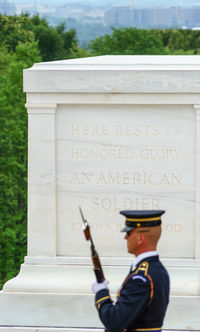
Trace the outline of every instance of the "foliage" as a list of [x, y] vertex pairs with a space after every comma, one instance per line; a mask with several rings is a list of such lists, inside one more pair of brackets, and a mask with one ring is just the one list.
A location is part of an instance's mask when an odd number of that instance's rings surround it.
[[72, 45], [74, 46], [70, 49], [69, 56], [70, 59], [75, 58], [80, 58], [91, 57], [92, 55], [90, 51], [86, 49], [81, 48], [78, 46], [76, 46]]
[[65, 32], [66, 28], [64, 23], [59, 24], [56, 28], [50, 27], [45, 19], [42, 19], [37, 15], [30, 19], [32, 24], [32, 30], [34, 31], [35, 37], [38, 42], [38, 44], [43, 61], [51, 61], [68, 58], [70, 49], [77, 45], [76, 32], [73, 28]]
[[200, 55], [200, 49], [193, 49], [184, 51], [183, 49], [171, 50], [170, 51], [167, 47], [166, 50], [166, 51], [168, 55]]
[[98, 38], [90, 42], [90, 47], [92, 51], [92, 54], [98, 55], [113, 54], [111, 55], [119, 54], [128, 55], [133, 54], [137, 55], [148, 54], [165, 54], [165, 52], [162, 41], [153, 31], [149, 30], [141, 30], [134, 28], [122, 28], [116, 29], [112, 28], [112, 35], [106, 35]]
[[19, 42], [25, 43], [34, 40], [38, 42], [38, 45], [42, 59], [42, 61], [51, 61], [68, 58], [69, 53], [73, 46], [77, 46], [76, 31], [72, 29], [66, 31], [66, 28], [64, 23], [59, 24], [56, 28], [51, 27], [45, 19], [41, 18], [37, 15], [30, 17], [25, 14], [18, 16], [4, 16], [0, 15], [0, 45], [6, 46], [9, 51], [15, 52], [17, 46]]
[[0, 43], [1, 47], [6, 45], [7, 50], [10, 52], [14, 52], [19, 42], [26, 43], [26, 42], [30, 42], [34, 40], [34, 34], [33, 32], [29, 27], [30, 18], [26, 15], [16, 16], [9, 16], [1, 15], [0, 13]]
[[164, 47], [166, 47], [168, 55], [169, 54], [188, 54], [188, 50], [190, 54], [194, 54], [198, 53], [198, 49], [200, 48], [200, 31], [198, 30], [187, 30], [175, 29], [165, 30], [157, 29], [159, 30], [154, 30], [156, 35], [162, 40]]
[[[101, 23], [93, 22], [91, 16], [88, 22], [85, 22], [85, 17], [79, 20], [77, 20], [68, 17], [64, 22], [65, 22], [68, 29], [73, 29], [76, 31], [76, 35], [78, 40], [78, 45], [83, 48], [87, 48], [90, 41], [91, 40], [96, 39], [96, 38], [105, 34], [110, 34], [111, 30], [110, 26], [105, 25]], [[46, 15], [45, 17], [48, 22], [49, 22], [51, 26], [55, 26], [60, 25], [63, 21], [63, 17], [56, 16], [50, 15]]]
[[[27, 236], [26, 231], [27, 219], [26, 215], [27, 209], [27, 172], [26, 168], [27, 162], [27, 117], [25, 107], [25, 96], [22, 91], [22, 77], [23, 69], [32, 66], [33, 63], [40, 60], [37, 42], [35, 42], [32, 33], [32, 42], [30, 33], [30, 39], [26, 42], [19, 41], [15, 48], [15, 52], [11, 52], [12, 38], [8, 38], [7, 47], [5, 42], [0, 48], [0, 72], [1, 76], [0, 85], [0, 176], [0, 232], [1, 236], [0, 241], [0, 287], [7, 280], [16, 275], [26, 253], [26, 240]], [[19, 34], [19, 39], [23, 39], [22, 35]], [[11, 34], [14, 34], [14, 28]]]
[[137, 55], [148, 54], [157, 55], [161, 54], [166, 55], [195, 55], [200, 54], [200, 30], [194, 30], [168, 29], [162, 29], [142, 30], [134, 28], [124, 28], [114, 29], [113, 27], [111, 36], [107, 34], [91, 41], [89, 46], [91, 51], [91, 55], [118, 54], [130, 54]]
[[46, 21], [36, 16], [31, 18], [27, 15], [13, 16], [6, 16], [0, 15], [0, 73], [1, 77], [0, 84], [0, 185], [0, 231], [1, 235], [0, 242], [0, 288], [5, 281], [16, 275], [26, 253], [27, 198], [27, 117], [25, 107], [25, 96], [23, 92], [22, 79], [23, 69], [30, 67], [36, 62], [43, 60], [46, 61], [67, 58], [69, 53], [73, 51], [77, 44], [75, 30], [65, 31], [65, 25], [61, 24], [54, 28], [50, 27]]

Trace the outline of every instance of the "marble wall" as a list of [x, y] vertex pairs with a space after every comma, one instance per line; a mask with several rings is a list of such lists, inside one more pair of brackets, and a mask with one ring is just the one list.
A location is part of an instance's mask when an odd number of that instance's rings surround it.
[[57, 168], [58, 246], [58, 255], [65, 256], [69, 255], [82, 256], [87, 255], [88, 249], [82, 238], [81, 229], [81, 223], [78, 206], [81, 205], [91, 225], [97, 245], [101, 250], [101, 256], [120, 257], [127, 256], [120, 230], [124, 221], [123, 217], [119, 215], [119, 210], [130, 209], [166, 209], [166, 214], [163, 219], [163, 236], [160, 246], [161, 256], [165, 258], [194, 258], [195, 168], [195, 111], [191, 106], [141, 105], [113, 105], [107, 106], [75, 105], [71, 106], [63, 105], [57, 109]]
[[24, 90], [27, 96], [29, 142], [28, 165], [28, 251], [18, 275], [6, 283], [0, 293], [0, 326], [27, 327], [57, 327], [76, 330], [91, 331], [102, 327], [94, 306], [94, 297], [89, 286], [94, 278], [91, 261], [89, 243], [85, 241], [82, 229], [82, 222], [79, 210], [80, 205], [91, 227], [93, 237], [102, 262], [106, 277], [110, 282], [110, 289], [114, 299], [133, 259], [132, 255], [127, 254], [126, 244], [120, 231], [125, 219], [118, 213], [122, 209], [163, 209], [167, 211], [163, 218], [163, 231], [159, 246], [161, 259], [169, 271], [171, 282], [171, 296], [164, 329], [200, 331], [200, 144], [200, 56], [105, 56], [91, 58], [60, 61], [36, 64], [31, 68], [24, 71]]

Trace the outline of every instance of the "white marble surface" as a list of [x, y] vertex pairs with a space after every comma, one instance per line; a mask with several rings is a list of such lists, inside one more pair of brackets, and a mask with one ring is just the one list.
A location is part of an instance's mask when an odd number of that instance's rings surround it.
[[[65, 332], [102, 332], [105, 330], [103, 329], [80, 329], [76, 328], [72, 329], [68, 328], [50, 328], [32, 327], [29, 328], [25, 327], [1, 327], [0, 325], [0, 331], [3, 332], [21, 332], [19, 331], [26, 332]], [[190, 330], [174, 330], [172, 331], [175, 332], [189, 332]], [[163, 332], [169, 332], [173, 330], [169, 330], [164, 329]]]
[[[67, 264], [69, 265], [41, 265], [21, 264], [21, 270], [18, 276], [6, 283], [3, 288], [3, 292], [9, 293], [26, 292], [42, 294], [43, 293], [49, 294], [54, 293], [58, 294], [62, 293], [67, 294], [71, 294], [92, 295], [91, 287], [94, 277], [91, 264], [90, 266]], [[200, 295], [199, 289], [200, 271], [198, 267], [172, 267], [167, 267], [167, 268], [171, 278], [171, 290], [170, 294], [173, 296], [195, 296]], [[109, 281], [109, 288], [112, 294], [117, 294], [117, 292], [124, 280], [129, 270], [129, 266], [103, 266], [104, 272], [106, 277]]]
[[99, 321], [95, 306], [94, 305], [94, 296], [90, 295], [64, 294], [54, 294], [56, 293], [49, 294], [25, 293], [27, 292], [21, 293], [4, 293], [0, 292], [0, 326], [27, 326], [56, 327], [77, 327], [81, 328], [86, 326], [91, 327], [103, 327]]
[[[119, 210], [134, 209], [166, 209], [166, 214], [163, 218], [163, 235], [159, 250], [163, 258], [194, 258], [194, 251], [195, 177], [194, 179], [195, 165], [194, 137], [195, 129], [195, 110], [190, 106], [153, 106], [133, 105], [124, 107], [116, 105], [110, 106], [67, 106], [62, 105], [57, 109], [57, 166], [58, 254], [62, 256], [85, 256], [89, 251], [81, 232], [81, 220], [79, 214], [78, 206], [81, 205], [94, 233], [95, 242], [100, 250], [101, 256], [126, 257], [127, 254], [123, 239], [123, 235], [119, 232], [125, 219], [119, 215]], [[188, 223], [189, 218], [194, 222]]]
[[37, 64], [30, 69], [24, 71], [24, 89], [27, 94], [27, 105], [29, 120], [28, 254], [18, 276], [5, 284], [0, 296], [0, 325], [15, 331], [17, 325], [23, 332], [25, 325], [31, 332], [61, 328], [67, 331], [92, 331], [102, 327], [94, 306], [94, 298], [90, 289], [90, 284], [93, 279], [91, 268], [89, 244], [84, 239], [78, 207], [80, 204], [91, 226], [94, 239], [105, 269], [105, 273], [110, 282], [111, 292], [115, 294], [126, 274], [132, 257], [126, 253], [126, 248], [123, 236], [119, 231], [124, 221], [123, 217], [118, 214], [120, 209], [167, 209], [163, 219], [163, 232], [159, 247], [162, 258], [169, 271], [171, 278], [171, 297], [164, 328], [175, 330], [200, 330], [200, 293], [199, 288], [200, 272], [200, 150], [199, 146], [200, 136], [200, 56], [181, 56], [107, 56], [101, 57]]
[[[76, 328], [72, 329], [68, 328], [50, 328], [32, 327], [29, 328], [25, 327], [1, 327], [0, 325], [0, 331], [3, 332], [21, 332], [19, 331], [26, 332], [60, 332], [58, 331], [65, 332], [102, 332], [105, 330], [103, 329], [83, 329], [85, 328], [80, 329]], [[174, 332], [188, 332], [192, 330], [174, 330], [173, 328], [173, 331]], [[164, 329], [163, 332], [168, 332], [172, 331], [172, 330], [168, 330]]]
[[[133, 92], [138, 93], [159, 92], [172, 93], [179, 92], [186, 93], [193, 92], [200, 92], [199, 72], [200, 68], [200, 56], [102, 56], [93, 58], [69, 60], [37, 64], [30, 69], [24, 71], [24, 88], [25, 92], [73, 92], [80, 92], [85, 93], [89, 92], [104, 93], [128, 93]], [[57, 78], [52, 80], [52, 75]]]
[[[94, 306], [94, 295], [68, 294], [52, 294], [16, 293], [4, 293], [0, 292], [0, 326], [23, 326], [30, 327], [34, 326], [43, 327], [56, 327], [81, 328], [85, 327], [90, 328], [100, 328], [102, 327], [96, 310]], [[200, 304], [199, 297], [178, 297], [171, 297], [171, 304], [168, 309], [163, 329], [177, 330], [178, 329], [183, 330], [200, 331], [200, 317], [199, 319]]]

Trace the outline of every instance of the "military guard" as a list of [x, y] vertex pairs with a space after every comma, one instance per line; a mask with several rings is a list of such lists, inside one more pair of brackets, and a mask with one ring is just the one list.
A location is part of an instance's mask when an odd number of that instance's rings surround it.
[[102, 322], [107, 329], [112, 332], [132, 332], [136, 331], [145, 332], [150, 332], [154, 331], [161, 332], [164, 318], [169, 300], [169, 277], [167, 271], [160, 261], [158, 253], [156, 250], [157, 244], [161, 234], [161, 217], [165, 211], [161, 210], [151, 211], [153, 210], [138, 211], [121, 211], [120, 213], [126, 217], [125, 226], [121, 231], [126, 233], [125, 238], [127, 241], [127, 248], [128, 252], [135, 255], [136, 257], [128, 275], [124, 281], [118, 294], [116, 303], [113, 303], [109, 293], [107, 280], [101, 283], [93, 282], [92, 289], [95, 294], [96, 307]]

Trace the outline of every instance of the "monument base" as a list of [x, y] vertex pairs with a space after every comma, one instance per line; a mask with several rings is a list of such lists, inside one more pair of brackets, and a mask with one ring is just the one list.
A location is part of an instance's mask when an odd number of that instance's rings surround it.
[[[31, 328], [23, 327], [0, 327], [0, 332], [104, 332], [104, 329], [85, 329], [83, 328], [79, 329], [73, 328], [75, 329], [65, 328], [47, 328], [29, 327]], [[187, 330], [174, 330], [173, 331], [174, 332], [187, 332]], [[172, 330], [163, 330], [163, 332], [168, 332], [172, 331]], [[190, 331], [189, 329], [188, 332]]]
[[[7, 282], [0, 293], [0, 326], [16, 326], [47, 328], [49, 327], [51, 332], [52, 327], [74, 329], [81, 329], [87, 328], [91, 331], [103, 327], [99, 319], [97, 311], [94, 305], [94, 296], [90, 290], [90, 286], [93, 280], [93, 275], [91, 272], [91, 266], [55, 265], [46, 265], [22, 264], [20, 272], [17, 277]], [[196, 287], [199, 274], [199, 268], [188, 269], [188, 276], [185, 268], [177, 268], [169, 268], [172, 279], [171, 295], [170, 302], [165, 320], [164, 329], [169, 330], [181, 330], [200, 331], [200, 296], [192, 294], [198, 294]], [[110, 289], [113, 300], [115, 297], [116, 291], [127, 272], [127, 266], [105, 266], [104, 269], [107, 279], [110, 280]], [[193, 288], [186, 285], [193, 275], [194, 280], [190, 284]], [[174, 289], [175, 284], [176, 294]]]
[[55, 294], [15, 293], [6, 293], [0, 292], [0, 311], [1, 315], [0, 320], [0, 326], [21, 326], [56, 327], [74, 327], [81, 328], [82, 326], [97, 327], [101, 327], [100, 321], [97, 319], [97, 315], [94, 303], [94, 296], [90, 295], [64, 294]]
[[[12, 294], [7, 294], [0, 292], [0, 310], [1, 314], [0, 321], [0, 326], [23, 326], [30, 327], [34, 326], [43, 327], [60, 327], [77, 329], [75, 328], [88, 327], [90, 330], [103, 327], [97, 315], [94, 305], [94, 297], [90, 295], [62, 294], [36, 294], [32, 293]], [[181, 330], [200, 331], [200, 320], [199, 316], [200, 308], [200, 297], [172, 297], [163, 328], [171, 330]]]

